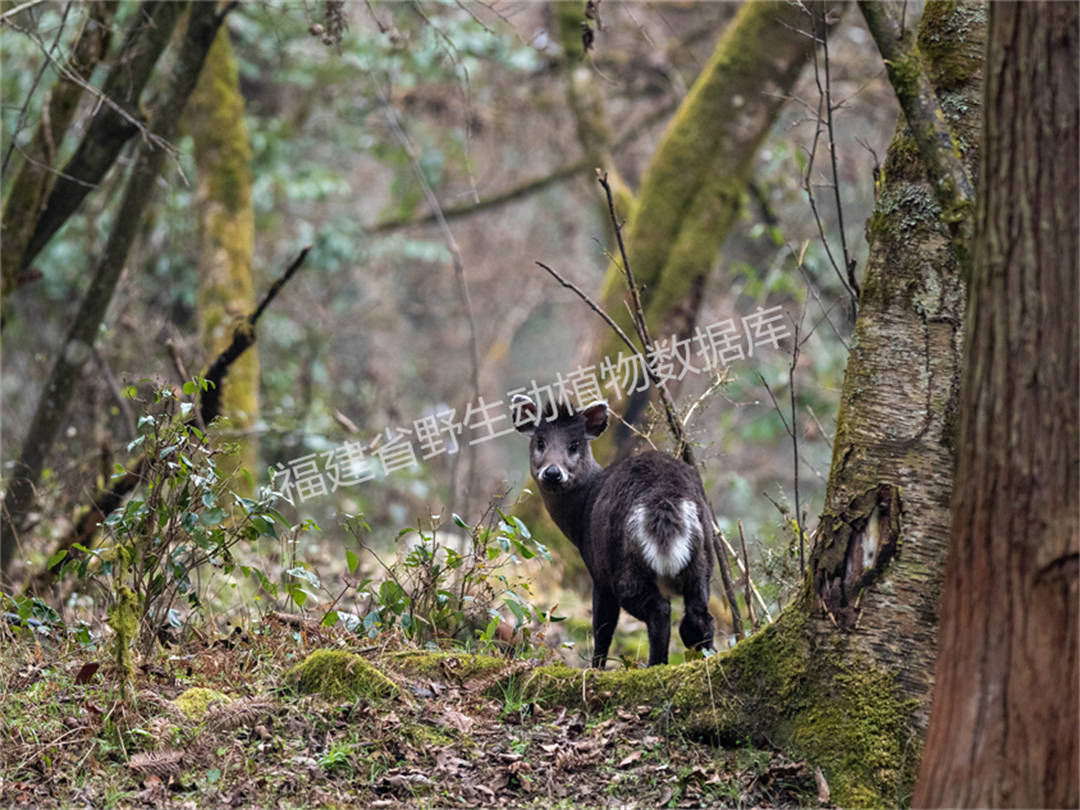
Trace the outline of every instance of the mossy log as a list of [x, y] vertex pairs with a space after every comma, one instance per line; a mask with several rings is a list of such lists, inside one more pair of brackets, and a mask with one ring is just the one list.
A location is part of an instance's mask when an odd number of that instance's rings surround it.
[[306, 659], [290, 671], [289, 678], [303, 694], [319, 693], [329, 700], [352, 700], [358, 698], [368, 699], [394, 696], [400, 691], [398, 686], [374, 666], [357, 655], [343, 650], [317, 650], [308, 655]]

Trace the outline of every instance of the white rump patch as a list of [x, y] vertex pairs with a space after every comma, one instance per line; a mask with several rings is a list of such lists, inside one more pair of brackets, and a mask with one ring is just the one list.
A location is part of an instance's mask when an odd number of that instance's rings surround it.
[[694, 538], [702, 534], [702, 528], [698, 517], [696, 504], [687, 498], [680, 502], [678, 511], [682, 525], [667, 538], [656, 538], [645, 528], [648, 521], [645, 504], [640, 504], [633, 509], [627, 523], [628, 531], [637, 543], [645, 561], [660, 577], [675, 577], [690, 563]]

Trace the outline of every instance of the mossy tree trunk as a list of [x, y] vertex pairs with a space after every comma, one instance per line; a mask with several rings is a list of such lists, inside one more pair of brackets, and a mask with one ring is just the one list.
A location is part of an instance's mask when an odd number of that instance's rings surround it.
[[[200, 226], [198, 312], [200, 339], [205, 358], [214, 358], [231, 342], [236, 321], [246, 317], [255, 307], [251, 263], [254, 249], [254, 217], [251, 199], [250, 147], [237, 68], [227, 30], [223, 28], [217, 35], [187, 110], [186, 123], [194, 135]], [[249, 435], [258, 413], [258, 355], [253, 345], [230, 368], [221, 393], [221, 411], [236, 432], [241, 450], [236, 463], [254, 473], [257, 465], [257, 441]], [[246, 492], [251, 486], [238, 476], [233, 484]]]
[[976, 220], [964, 374], [960, 390], [961, 419], [949, 559], [944, 584], [939, 652], [930, 729], [914, 803], [929, 807], [1080, 807], [1078, 620], [1080, 437], [1077, 312], [1080, 199], [1080, 111], [1077, 66], [1080, 55], [1080, 15], [1074, 3], [993, 3], [990, 12], [984, 130]]
[[[715, 266], [722, 244], [739, 214], [755, 153], [776, 120], [783, 103], [812, 52], [813, 41], [809, 34], [824, 17], [823, 3], [799, 4], [778, 1], [744, 3], [724, 32], [710, 60], [679, 107], [645, 173], [625, 233], [627, 252], [640, 290], [647, 323], [654, 340], [674, 334], [687, 338], [692, 331], [705, 279]], [[626, 295], [625, 273], [613, 262], [605, 276], [601, 300], [607, 312], [631, 335], [633, 329], [622, 302]], [[616, 355], [626, 347], [601, 323], [585, 353], [591, 362]], [[621, 454], [629, 451], [625, 429], [616, 432]], [[634, 401], [626, 411], [632, 421], [646, 402]]]
[[[823, 634], [842, 633], [881, 669], [893, 673], [902, 696], [915, 702], [914, 719], [919, 732], [926, 732], [936, 644], [937, 615], [949, 532], [966, 293], [962, 261], [964, 252], [946, 220], [910, 130], [902, 119], [883, 166], [884, 178], [868, 228], [869, 252], [842, 393], [825, 504], [811, 561], [813, 607]], [[986, 25], [984, 4], [928, 3], [917, 32], [908, 31], [905, 37], [916, 37], [920, 59], [969, 174], [975, 163], [981, 128], [981, 71]]]
[[[620, 701], [668, 701], [684, 731], [712, 736], [725, 744], [768, 741], [821, 766], [840, 806], [896, 806], [909, 802], [928, 720], [939, 599], [949, 530], [966, 292], [959, 245], [953, 228], [945, 221], [913, 137], [902, 122], [886, 156], [884, 181], [868, 229], [871, 243], [844, 385], [825, 508], [811, 561], [812, 575], [799, 599], [768, 628], [713, 661], [664, 673], [604, 673], [582, 690], [582, 677], [554, 670], [537, 673], [531, 688], [569, 700], [614, 698]], [[927, 5], [917, 33], [920, 70], [925, 70], [968, 172], [974, 166], [981, 128], [981, 77], [986, 5], [933, 2]]]

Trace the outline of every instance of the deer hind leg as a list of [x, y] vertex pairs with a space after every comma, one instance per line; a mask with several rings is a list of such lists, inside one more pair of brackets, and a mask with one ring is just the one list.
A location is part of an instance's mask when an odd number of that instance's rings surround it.
[[685, 613], [679, 627], [680, 636], [687, 649], [713, 649], [713, 621], [708, 609], [708, 588], [701, 582], [686, 588], [684, 595]]

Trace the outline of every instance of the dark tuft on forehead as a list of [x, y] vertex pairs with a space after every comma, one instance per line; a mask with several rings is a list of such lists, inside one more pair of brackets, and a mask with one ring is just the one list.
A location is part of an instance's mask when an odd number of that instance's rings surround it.
[[574, 410], [571, 404], [564, 398], [560, 398], [555, 406], [550, 400], [545, 404], [542, 413], [541, 424], [547, 423], [560, 426], [564, 426], [572, 423], [579, 418], [580, 412]]

